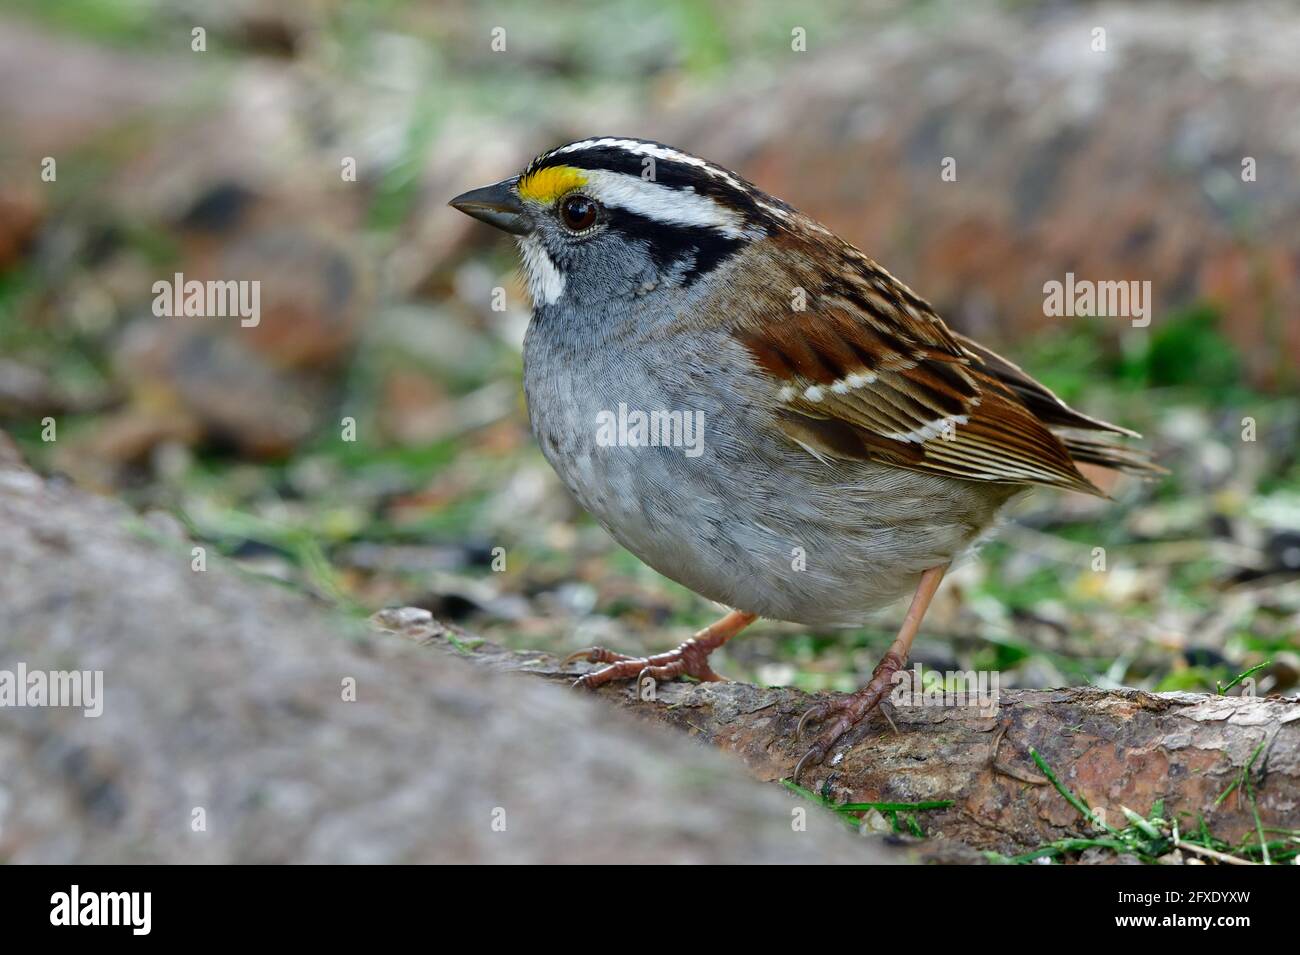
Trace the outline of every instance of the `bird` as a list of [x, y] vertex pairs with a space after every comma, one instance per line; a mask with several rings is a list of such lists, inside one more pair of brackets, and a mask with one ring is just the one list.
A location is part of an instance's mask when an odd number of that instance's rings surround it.
[[729, 169], [654, 140], [600, 135], [560, 145], [535, 157], [517, 175], [451, 198], [451, 207], [516, 237], [533, 307], [523, 346], [523, 383], [532, 430], [543, 454], [574, 498], [625, 548], [658, 572], [729, 611], [670, 652], [636, 657], [593, 646], [567, 658], [599, 665], [574, 684], [592, 688], [617, 680], [719, 679], [708, 656], [761, 617], [815, 627], [850, 627], [909, 595], [912, 599], [897, 635], [862, 689], [805, 711], [794, 735], [812, 734], [792, 776], [819, 763], [887, 697], [948, 567], [978, 546], [1009, 501], [1036, 485], [1106, 496], [1079, 468], [1080, 463], [1149, 476], [1161, 470], [1143, 452], [1120, 441], [1141, 435], [1074, 410], [1010, 360], [946, 325], [931, 305], [858, 248]]

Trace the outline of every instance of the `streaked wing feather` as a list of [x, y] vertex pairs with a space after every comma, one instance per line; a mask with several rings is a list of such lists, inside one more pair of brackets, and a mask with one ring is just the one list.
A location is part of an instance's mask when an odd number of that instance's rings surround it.
[[1088, 416], [1068, 406], [1049, 389], [1006, 358], [964, 335], [953, 333], [964, 348], [979, 358], [984, 364], [984, 370], [1008, 388], [1043, 422], [1052, 426], [1078, 428], [1085, 430], [1105, 431], [1137, 438], [1142, 437], [1137, 432]]
[[780, 405], [776, 421], [789, 437], [819, 456], [881, 460], [904, 468], [979, 481], [1043, 484], [1102, 494], [1076, 467], [1076, 460], [1134, 471], [1153, 470], [1138, 452], [1090, 439], [1057, 436], [1053, 426], [1131, 434], [1125, 430], [1074, 411], [1017, 366], [977, 343], [948, 329], [926, 304], [851, 247], [845, 247], [846, 264], [859, 275], [859, 282], [840, 282], [832, 292], [812, 298], [805, 310], [738, 326], [733, 332], [771, 379]]

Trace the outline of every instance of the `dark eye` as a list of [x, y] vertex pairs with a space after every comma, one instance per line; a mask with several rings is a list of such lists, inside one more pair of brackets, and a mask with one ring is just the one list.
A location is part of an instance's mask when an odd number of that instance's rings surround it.
[[559, 211], [561, 220], [565, 227], [574, 232], [582, 232], [592, 227], [596, 222], [598, 211], [598, 206], [596, 202], [586, 196], [574, 194], [567, 197], [562, 200]]

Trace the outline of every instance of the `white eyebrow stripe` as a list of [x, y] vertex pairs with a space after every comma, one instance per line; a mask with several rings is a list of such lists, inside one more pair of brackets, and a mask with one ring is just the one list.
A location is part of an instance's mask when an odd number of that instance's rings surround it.
[[697, 167], [714, 177], [725, 181], [737, 188], [741, 188], [740, 182], [734, 175], [699, 158], [667, 147], [640, 141], [606, 137], [575, 142], [556, 149], [549, 154], [551, 156], [589, 149], [609, 147], [626, 151], [641, 156], [647, 156], [666, 161], [679, 162]]
[[582, 170], [589, 182], [583, 190], [599, 202], [659, 221], [681, 225], [714, 228], [731, 237], [748, 236], [743, 215], [689, 188], [674, 188], [633, 175], [602, 170]]

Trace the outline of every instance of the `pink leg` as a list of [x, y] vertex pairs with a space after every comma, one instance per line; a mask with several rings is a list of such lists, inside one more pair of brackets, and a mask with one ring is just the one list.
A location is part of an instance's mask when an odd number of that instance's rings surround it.
[[837, 740], [869, 714], [885, 697], [892, 685], [893, 675], [905, 665], [913, 642], [926, 611], [947, 569], [946, 564], [928, 570], [923, 573], [898, 634], [873, 672], [872, 678], [863, 688], [841, 700], [812, 707], [803, 714], [796, 731], [796, 739], [803, 733], [809, 723], [822, 721], [833, 715], [834, 719], [822, 731], [795, 767], [793, 779], [797, 784], [804, 768], [821, 762]]

